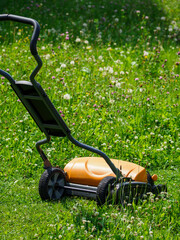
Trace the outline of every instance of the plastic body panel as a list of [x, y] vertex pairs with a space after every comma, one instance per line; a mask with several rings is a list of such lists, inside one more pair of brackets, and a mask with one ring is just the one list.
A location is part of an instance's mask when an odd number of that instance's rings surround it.
[[[115, 176], [111, 169], [102, 157], [83, 157], [81, 158], [76, 158], [72, 160], [65, 166], [64, 170], [66, 173], [67, 177], [67, 181], [73, 183], [87, 185], [94, 186], [98, 186], [99, 183], [104, 177], [109, 176]], [[121, 172], [124, 177], [129, 177], [133, 179], [131, 180], [142, 182], [147, 182], [147, 174], [145, 168], [133, 163], [120, 160], [111, 159], [111, 160], [115, 166], [119, 169], [121, 169]]]

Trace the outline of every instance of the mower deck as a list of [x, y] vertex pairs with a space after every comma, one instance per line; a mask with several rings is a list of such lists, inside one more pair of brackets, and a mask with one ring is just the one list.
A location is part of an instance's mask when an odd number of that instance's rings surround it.
[[[64, 170], [66, 174], [66, 177], [68, 182], [80, 184], [93, 186], [97, 186], [104, 177], [111, 176], [115, 177], [115, 175], [112, 171], [108, 164], [105, 162], [103, 158], [99, 157], [84, 157], [80, 158], [75, 158], [68, 163], [65, 167]], [[147, 183], [147, 176], [146, 169], [143, 167], [134, 163], [120, 160], [111, 159], [116, 168], [120, 169], [123, 177], [130, 178], [135, 181]], [[154, 181], [157, 180], [157, 176], [153, 175], [152, 177]]]

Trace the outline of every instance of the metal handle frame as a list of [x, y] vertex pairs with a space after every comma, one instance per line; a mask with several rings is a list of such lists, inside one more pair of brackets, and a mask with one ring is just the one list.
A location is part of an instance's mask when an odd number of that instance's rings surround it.
[[[0, 21], [11, 21], [18, 22], [26, 24], [32, 25], [34, 28], [32, 36], [30, 43], [30, 49], [31, 53], [34, 57], [38, 65], [36, 67], [33, 71], [30, 76], [30, 79], [34, 86], [36, 87], [36, 83], [34, 79], [36, 75], [39, 71], [42, 66], [42, 61], [39, 55], [38, 54], [36, 44], [37, 46], [37, 42], [39, 35], [40, 31], [40, 27], [39, 23], [35, 20], [33, 19], [20, 16], [9, 14], [0, 14]], [[8, 74], [5, 71], [1, 70], [1, 74], [4, 76]]]
[[7, 20], [23, 23], [28, 24], [33, 26], [34, 28], [33, 34], [31, 39], [30, 46], [30, 50], [33, 56], [34, 55], [38, 55], [38, 53], [36, 47], [37, 42], [40, 31], [40, 27], [38, 22], [37, 21], [33, 19], [20, 16], [9, 14], [1, 14], [0, 17], [0, 21], [9, 21]]
[[[32, 83], [38, 92], [39, 92], [38, 86], [37, 83], [34, 78], [39, 71], [42, 66], [42, 61], [39, 55], [38, 54], [36, 46], [38, 38], [40, 32], [40, 28], [39, 24], [36, 20], [29, 18], [27, 18], [20, 16], [8, 14], [0, 14], [0, 21], [5, 21], [9, 20], [13, 21], [27, 24], [31, 25], [35, 28], [34, 29], [30, 44], [30, 50], [35, 59], [38, 64], [31, 74], [30, 79]], [[116, 176], [118, 178], [122, 176], [122, 175], [119, 169], [115, 167], [115, 166], [107, 155], [103, 152], [99, 150], [85, 144], [79, 142], [75, 139], [72, 137], [70, 133], [66, 135], [71, 142], [77, 146], [83, 148], [87, 150], [95, 153], [99, 155], [104, 158], [104, 159], [107, 163]], [[46, 134], [46, 139], [38, 141], [36, 144], [36, 147], [40, 155], [44, 161], [45, 168], [53, 167], [51, 165], [51, 164], [47, 158], [43, 151], [39, 146], [49, 142], [50, 140], [50, 136]], [[10, 82], [10, 83], [14, 83], [14, 79], [6, 72], [0, 69], [0, 74], [7, 78]]]

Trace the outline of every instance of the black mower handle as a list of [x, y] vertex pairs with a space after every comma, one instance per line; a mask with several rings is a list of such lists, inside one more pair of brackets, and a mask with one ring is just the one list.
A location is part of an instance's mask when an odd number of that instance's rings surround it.
[[34, 29], [30, 44], [30, 50], [33, 56], [34, 55], [38, 55], [38, 53], [36, 47], [37, 42], [40, 31], [40, 27], [38, 22], [37, 21], [33, 19], [20, 16], [9, 14], [0, 14], [0, 21], [5, 21], [9, 20], [12, 21], [19, 22], [31, 25], [35, 28]]

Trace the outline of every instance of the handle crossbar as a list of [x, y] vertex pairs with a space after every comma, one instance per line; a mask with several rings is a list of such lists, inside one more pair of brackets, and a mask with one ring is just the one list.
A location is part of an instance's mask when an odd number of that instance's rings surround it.
[[30, 50], [33, 56], [34, 55], [38, 55], [37, 49], [36, 46], [38, 38], [40, 32], [40, 28], [39, 24], [36, 20], [29, 18], [24, 17], [10, 14], [0, 14], [0, 21], [12, 21], [28, 24], [33, 26], [34, 28], [34, 29], [30, 44]]

